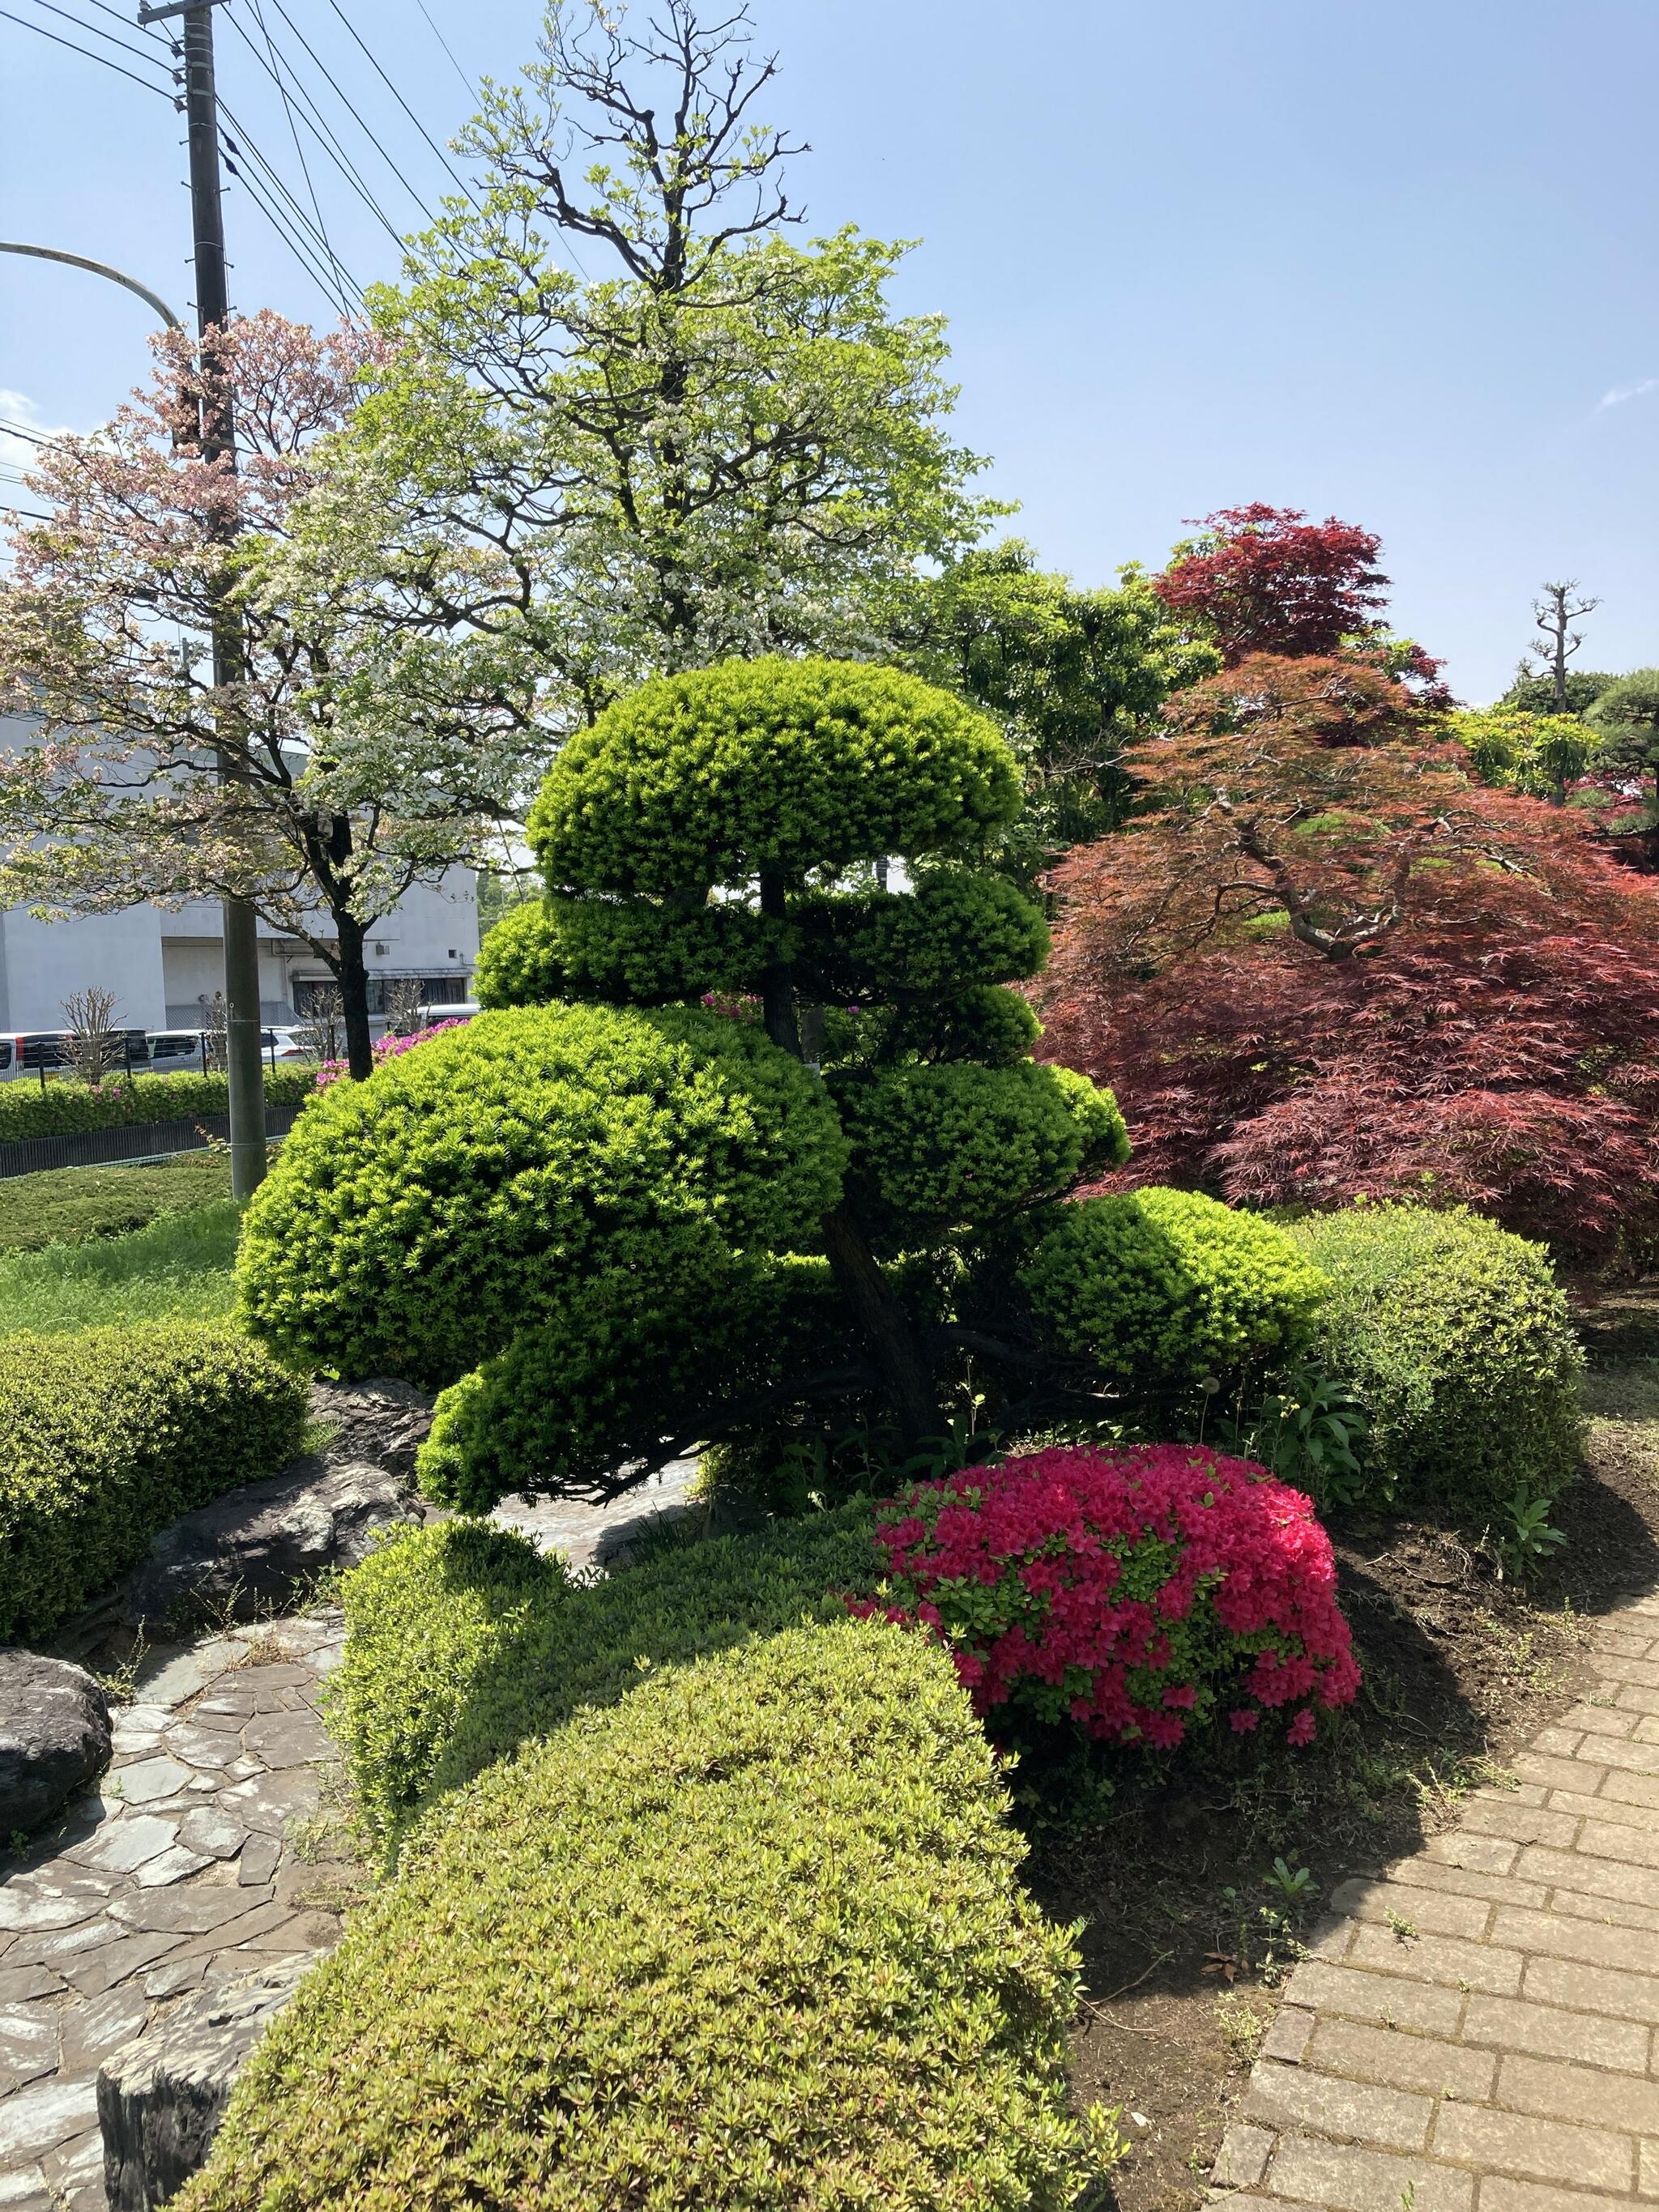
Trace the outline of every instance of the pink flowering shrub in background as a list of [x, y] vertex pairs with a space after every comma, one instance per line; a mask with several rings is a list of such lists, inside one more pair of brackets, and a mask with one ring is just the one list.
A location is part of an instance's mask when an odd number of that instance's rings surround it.
[[[946, 1642], [981, 1717], [1005, 1706], [1042, 1723], [1073, 1722], [1094, 1739], [1169, 1749], [1221, 1710], [1238, 1733], [1255, 1729], [1265, 1714], [1285, 1719], [1291, 1745], [1314, 1738], [1316, 1711], [1352, 1702], [1361, 1678], [1337, 1600], [1333, 1550], [1308, 1498], [1249, 1462], [1189, 1446], [1157, 1445], [1107, 1450], [1091, 1447], [1052, 1449], [925, 1483], [881, 1510], [877, 1537], [888, 1555], [887, 1618], [926, 1628]], [[880, 1601], [853, 1606], [860, 1613], [883, 1610]]]
[[[465, 1017], [441, 1021], [405, 1036], [387, 1033], [373, 1046], [373, 1056], [376, 1066], [456, 1026], [463, 1025]], [[344, 1059], [322, 1061], [316, 1074], [315, 1089], [324, 1091], [337, 1081], [349, 1076], [349, 1065]]]

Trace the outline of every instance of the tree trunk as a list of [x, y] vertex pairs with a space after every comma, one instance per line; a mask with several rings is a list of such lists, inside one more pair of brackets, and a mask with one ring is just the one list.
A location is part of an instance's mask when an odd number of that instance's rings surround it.
[[[777, 961], [767, 965], [763, 980], [763, 1023], [770, 1040], [798, 1059], [802, 1056], [790, 963]], [[775, 871], [762, 870], [760, 877], [760, 904], [763, 915], [779, 923], [787, 921], [787, 899], [783, 878]]]
[[866, 1338], [892, 1403], [904, 1445], [911, 1450], [942, 1431], [932, 1372], [908, 1316], [896, 1300], [865, 1237], [843, 1207], [837, 1207], [823, 1218], [823, 1233], [833, 1274]]
[[338, 974], [349, 1072], [353, 1079], [366, 1080], [374, 1072], [373, 1045], [368, 994], [368, 975], [363, 952], [365, 929], [352, 914], [335, 910], [334, 917], [338, 950]]

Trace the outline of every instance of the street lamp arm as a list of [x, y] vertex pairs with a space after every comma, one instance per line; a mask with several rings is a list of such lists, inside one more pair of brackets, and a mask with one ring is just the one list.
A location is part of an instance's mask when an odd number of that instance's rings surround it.
[[179, 319], [158, 295], [133, 277], [104, 263], [65, 251], [23, 243], [0, 241], [0, 252], [51, 260], [74, 266], [115, 281], [141, 298], [157, 313], [168, 329], [181, 330], [184, 326]]

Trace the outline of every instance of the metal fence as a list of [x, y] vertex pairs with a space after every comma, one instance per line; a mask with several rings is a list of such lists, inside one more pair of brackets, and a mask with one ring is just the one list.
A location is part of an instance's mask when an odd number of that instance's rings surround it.
[[[228, 1137], [228, 1115], [206, 1115], [159, 1121], [137, 1122], [27, 1139], [0, 1141], [0, 1181], [51, 1169], [145, 1160], [206, 1149], [210, 1139]], [[291, 1128], [300, 1108], [266, 1105], [265, 1121], [267, 1137], [284, 1136]]]

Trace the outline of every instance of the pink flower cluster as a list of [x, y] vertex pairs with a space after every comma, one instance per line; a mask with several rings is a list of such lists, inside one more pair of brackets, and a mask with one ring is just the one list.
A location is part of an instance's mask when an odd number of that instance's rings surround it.
[[883, 1510], [878, 1535], [890, 1562], [886, 1600], [853, 1607], [928, 1630], [947, 1642], [979, 1714], [1010, 1705], [1048, 1723], [1069, 1719], [1103, 1741], [1170, 1748], [1224, 1703], [1234, 1731], [1255, 1729], [1264, 1712], [1285, 1714], [1289, 1742], [1305, 1745], [1316, 1734], [1316, 1710], [1352, 1702], [1361, 1678], [1337, 1600], [1333, 1550], [1308, 1498], [1251, 1463], [1197, 1447], [1157, 1445], [1115, 1449], [1056, 1448], [923, 1484]]
[[[373, 1046], [373, 1056], [376, 1067], [453, 1028], [462, 1025], [466, 1017], [441, 1021], [407, 1036], [386, 1034]], [[334, 1083], [349, 1075], [349, 1062], [338, 1058], [320, 1063], [314, 1083], [318, 1091], [325, 1090]]]

